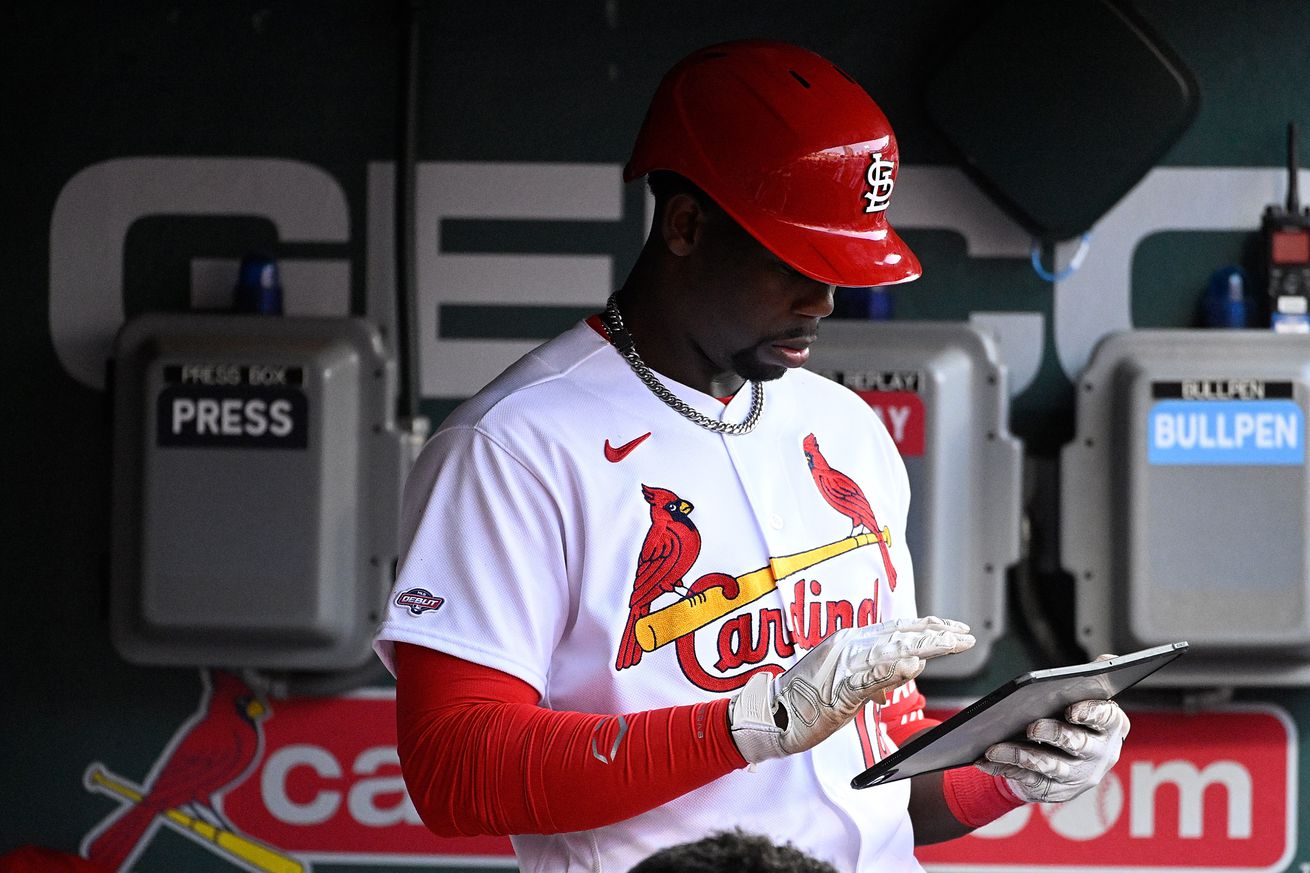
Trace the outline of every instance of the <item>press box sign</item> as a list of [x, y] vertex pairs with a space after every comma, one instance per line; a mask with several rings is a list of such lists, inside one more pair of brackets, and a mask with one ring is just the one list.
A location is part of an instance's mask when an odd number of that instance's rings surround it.
[[303, 368], [294, 366], [223, 363], [189, 363], [163, 366], [163, 386], [156, 403], [157, 444], [164, 447], [219, 448], [268, 448], [305, 449], [308, 444], [308, 401], [302, 388], [304, 377]]
[[1292, 382], [1236, 379], [1202, 379], [1152, 383], [1152, 404], [1148, 419], [1148, 462], [1153, 465], [1302, 465], [1305, 461], [1305, 420], [1303, 411], [1294, 399]]

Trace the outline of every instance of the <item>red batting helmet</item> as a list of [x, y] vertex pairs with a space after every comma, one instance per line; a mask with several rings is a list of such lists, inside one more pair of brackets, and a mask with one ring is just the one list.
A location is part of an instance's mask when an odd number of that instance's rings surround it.
[[842, 286], [884, 285], [916, 279], [921, 273], [920, 263], [884, 218], [899, 168], [897, 142], [885, 115], [857, 82], [829, 61], [805, 49], [781, 42], [741, 41], [707, 47], [683, 59], [665, 75], [651, 103], [623, 177], [627, 182], [656, 170], [675, 171], [702, 189], [761, 243], [794, 269], [821, 282]]

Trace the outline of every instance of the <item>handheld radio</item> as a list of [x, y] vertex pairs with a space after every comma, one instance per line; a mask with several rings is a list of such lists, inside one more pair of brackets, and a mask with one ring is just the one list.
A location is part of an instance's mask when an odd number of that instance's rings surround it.
[[1298, 194], [1297, 134], [1295, 122], [1288, 124], [1288, 184], [1285, 209], [1275, 204], [1267, 206], [1262, 219], [1262, 227], [1265, 244], [1267, 291], [1269, 298], [1271, 327], [1277, 332], [1310, 333], [1310, 209], [1301, 210]]

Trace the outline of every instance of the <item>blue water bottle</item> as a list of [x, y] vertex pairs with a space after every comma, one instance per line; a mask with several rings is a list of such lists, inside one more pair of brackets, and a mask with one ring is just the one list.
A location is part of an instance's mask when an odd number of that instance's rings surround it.
[[1249, 315], [1251, 305], [1247, 292], [1248, 283], [1245, 271], [1239, 266], [1228, 266], [1215, 271], [1211, 276], [1202, 301], [1202, 314], [1204, 325], [1210, 328], [1245, 328], [1252, 322]]
[[283, 310], [282, 303], [282, 289], [276, 262], [273, 258], [260, 254], [251, 254], [244, 257], [239, 268], [238, 278], [234, 291], [234, 308], [235, 312], [267, 315], [281, 315]]

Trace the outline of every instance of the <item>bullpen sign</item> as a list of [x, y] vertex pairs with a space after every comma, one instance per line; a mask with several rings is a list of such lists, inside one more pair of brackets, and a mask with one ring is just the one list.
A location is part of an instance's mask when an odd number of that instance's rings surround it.
[[[1280, 708], [1262, 705], [1191, 714], [1168, 711], [1130, 711], [1132, 728], [1119, 762], [1098, 788], [1066, 803], [1023, 806], [961, 840], [919, 848], [917, 856], [928, 871], [1076, 871], [1089, 873], [1155, 870], [1178, 871], [1284, 871], [1295, 849], [1296, 739], [1292, 718]], [[929, 712], [930, 717], [945, 718], [948, 712]]]

